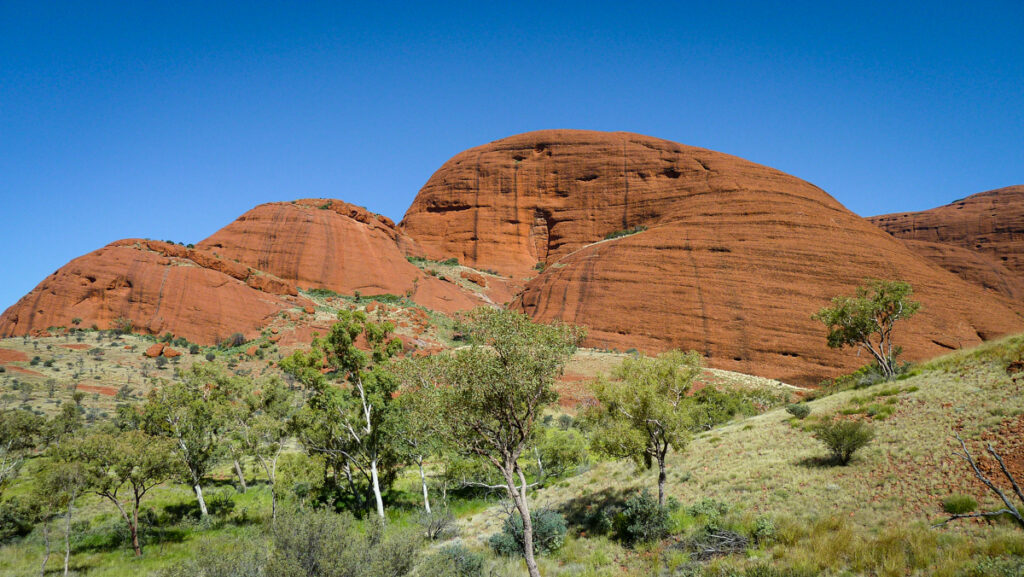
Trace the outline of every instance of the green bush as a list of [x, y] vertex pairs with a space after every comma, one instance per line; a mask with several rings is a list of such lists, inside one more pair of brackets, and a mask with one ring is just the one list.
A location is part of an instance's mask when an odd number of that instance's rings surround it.
[[189, 348], [189, 352], [190, 354], [195, 355], [199, 353], [200, 351], [200, 346], [196, 344], [192, 344]]
[[965, 514], [972, 512], [977, 508], [978, 504], [975, 499], [967, 495], [956, 494], [950, 496], [943, 500], [942, 505], [945, 512], [952, 515]]
[[796, 404], [790, 404], [786, 406], [786, 411], [793, 416], [799, 419], [804, 419], [810, 414], [811, 410], [810, 406], [804, 403], [798, 403]]
[[[541, 509], [530, 513], [533, 529], [534, 554], [544, 554], [554, 552], [561, 548], [567, 529], [564, 517], [553, 510]], [[516, 512], [506, 518], [502, 527], [502, 531], [491, 536], [487, 542], [496, 554], [506, 556], [514, 556], [523, 555], [524, 548], [523, 537], [523, 523], [520, 514]]]
[[605, 236], [605, 240], [609, 240], [622, 237], [627, 236], [641, 232], [647, 230], [647, 227], [643, 225], [638, 225], [631, 228], [624, 229], [620, 230], [610, 233]]
[[670, 524], [670, 517], [668, 509], [659, 505], [657, 500], [645, 489], [628, 498], [622, 511], [616, 516], [615, 523], [617, 536], [626, 543], [631, 545], [651, 542], [659, 540], [668, 535]]
[[687, 509], [687, 513], [698, 520], [708, 529], [716, 529], [720, 528], [724, 515], [729, 511], [729, 506], [725, 503], [709, 498], [705, 497], [693, 504]]
[[263, 574], [276, 577], [375, 577], [379, 576], [400, 577], [410, 572], [421, 541], [411, 531], [385, 531], [381, 524], [369, 521], [366, 531], [361, 530], [350, 514], [303, 510], [280, 514], [273, 528], [273, 554]]
[[827, 447], [833, 459], [841, 465], [847, 465], [855, 452], [869, 444], [874, 437], [874, 433], [872, 429], [861, 421], [837, 420], [822, 424], [815, 428], [815, 437]]
[[216, 356], [213, 352], [210, 352], [206, 353], [205, 358], [207, 361], [211, 361], [215, 360]]
[[483, 576], [484, 557], [480, 554], [473, 551], [460, 542], [456, 542], [442, 547], [434, 554], [428, 557], [424, 563], [418, 567], [418, 574], [433, 577], [479, 577]]

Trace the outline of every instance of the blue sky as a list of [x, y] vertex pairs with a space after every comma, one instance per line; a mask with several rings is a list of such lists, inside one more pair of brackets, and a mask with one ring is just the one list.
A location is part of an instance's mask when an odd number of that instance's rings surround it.
[[843, 8], [832, 2], [531, 3], [244, 2], [106, 3], [0, 2], [0, 309], [4, 309], [69, 260], [119, 238], [145, 237], [195, 243], [258, 203], [306, 197], [338, 197], [398, 219], [434, 169], [463, 149], [521, 132], [549, 127], [631, 131], [730, 153], [783, 170], [819, 185], [861, 215], [930, 208], [979, 191], [1024, 182], [1024, 2], [857, 2]]

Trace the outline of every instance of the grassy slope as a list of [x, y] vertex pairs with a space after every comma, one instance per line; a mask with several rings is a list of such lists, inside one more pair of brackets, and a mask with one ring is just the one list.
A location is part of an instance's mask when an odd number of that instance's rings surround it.
[[[952, 493], [970, 493], [988, 506], [996, 503], [969, 474], [964, 463], [952, 456], [954, 431], [960, 429], [976, 454], [980, 452], [979, 440], [1024, 415], [1024, 377], [1013, 378], [1005, 372], [1006, 361], [1024, 350], [1024, 335], [938, 359], [923, 366], [918, 374], [902, 381], [843, 392], [810, 402], [813, 412], [806, 422], [794, 421], [782, 409], [734, 422], [693, 439], [685, 453], [671, 455], [668, 493], [687, 504], [707, 495], [734, 505], [746, 517], [761, 514], [792, 521], [780, 525], [795, 536], [784, 544], [755, 554], [792, 562], [801, 550], [835, 548], [834, 557], [854, 574], [903, 574], [900, 566], [889, 573], [863, 564], [849, 548], [857, 542], [862, 557], [870, 559], [883, 554], [885, 543], [898, 543], [898, 548], [946, 551], [944, 543], [955, 543], [961, 557], [949, 553], [948, 563], [963, 563], [961, 556], [1024, 550], [1024, 536], [966, 521], [938, 531], [904, 528], [942, 518], [941, 499]], [[556, 556], [541, 560], [546, 575], [643, 575], [680, 562], [686, 555], [666, 549], [632, 552], [603, 537], [572, 537]], [[813, 460], [825, 451], [804, 427], [815, 419], [891, 402], [896, 411], [886, 419], [873, 421], [878, 438], [847, 467], [818, 467]], [[252, 527], [226, 525], [182, 535], [150, 548], [144, 560], [134, 560], [127, 549], [76, 550], [72, 565], [94, 576], [141, 574], [186, 558], [201, 538], [252, 531]], [[653, 472], [636, 473], [630, 463], [598, 462], [588, 472], [544, 488], [532, 496], [533, 504], [565, 509], [586, 503], [595, 494], [655, 486]], [[35, 571], [42, 554], [42, 540], [38, 530], [25, 541], [0, 547], [0, 575], [15, 575]], [[498, 508], [474, 501], [456, 508], [466, 541], [478, 547], [498, 526]], [[187, 486], [160, 487], [147, 506], [158, 510], [193, 500]], [[267, 516], [266, 488], [258, 486], [243, 496], [236, 496], [237, 512], [247, 508], [249, 517]], [[91, 497], [80, 504], [77, 519], [90, 519], [93, 526], [111, 521], [113, 508]], [[569, 370], [588, 377], [615, 363], [599, 353], [585, 352]], [[518, 575], [522, 569], [518, 561], [489, 560], [495, 575]], [[30, 463], [21, 481], [8, 494], [28, 492], [35, 463]], [[61, 563], [59, 535], [54, 536], [53, 568]], [[230, 473], [225, 469], [212, 484], [226, 483]], [[396, 512], [399, 523], [408, 523], [411, 513]], [[820, 570], [835, 570], [816, 561], [803, 561]], [[410, 483], [409, 503], [416, 502], [414, 483]], [[922, 561], [939, 568], [941, 560]], [[941, 568], [915, 574], [944, 573]]]

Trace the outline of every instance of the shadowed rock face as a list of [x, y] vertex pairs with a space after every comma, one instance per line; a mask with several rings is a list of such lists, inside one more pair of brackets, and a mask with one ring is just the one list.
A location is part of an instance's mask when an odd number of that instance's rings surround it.
[[[54, 326], [72, 327], [72, 319], [81, 318], [81, 327], [112, 328], [117, 318], [131, 319], [136, 330], [156, 334], [168, 331], [198, 343], [211, 344], [238, 331], [252, 338], [278, 311], [294, 306], [287, 286], [270, 277], [247, 284], [251, 274], [245, 267], [175, 245], [156, 241], [126, 240], [117, 242], [73, 260], [50, 276], [0, 316], [0, 336], [16, 336], [38, 333]], [[266, 291], [249, 284], [263, 284]]]
[[1018, 301], [1024, 297], [1024, 186], [1013, 186], [976, 194], [944, 206], [921, 212], [899, 213], [872, 217], [868, 219], [896, 237], [905, 240], [910, 247], [932, 261], [963, 278]]
[[[867, 357], [827, 349], [824, 327], [809, 318], [836, 294], [849, 294], [866, 276], [909, 280], [926, 309], [898, 335], [910, 358], [919, 358], [1021, 329], [1024, 324], [1006, 299], [960, 280], [854, 214], [817, 187], [784, 173], [724, 154], [634, 134], [560, 130], [522, 134], [459, 153], [430, 178], [400, 225], [435, 259], [452, 254], [477, 267], [528, 276], [538, 261], [546, 264], [546, 270], [529, 283], [514, 306], [543, 321], [560, 320], [589, 326], [591, 346], [655, 352], [671, 348], [697, 349], [708, 357], [710, 365], [809, 384], [867, 363]], [[610, 233], [639, 226], [648, 228], [638, 234], [602, 241]]]

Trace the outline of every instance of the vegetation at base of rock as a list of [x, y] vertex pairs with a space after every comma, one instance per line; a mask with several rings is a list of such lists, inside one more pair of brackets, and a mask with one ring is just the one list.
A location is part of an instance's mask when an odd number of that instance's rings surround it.
[[837, 296], [832, 299], [832, 306], [823, 308], [811, 318], [821, 322], [828, 328], [827, 343], [830, 348], [861, 347], [871, 354], [886, 379], [894, 379], [897, 374], [897, 357], [902, 350], [895, 344], [892, 332], [897, 322], [910, 318], [920, 310], [921, 304], [910, 299], [914, 291], [908, 282], [873, 279], [868, 279], [864, 285], [857, 287], [855, 297]]

